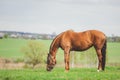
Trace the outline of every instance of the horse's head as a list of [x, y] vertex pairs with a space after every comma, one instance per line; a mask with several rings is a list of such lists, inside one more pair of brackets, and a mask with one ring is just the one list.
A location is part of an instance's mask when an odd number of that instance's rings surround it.
[[56, 61], [55, 57], [54, 57], [50, 54], [48, 54], [47, 59], [47, 68], [46, 66], [47, 71], [51, 71], [54, 67], [56, 63]]

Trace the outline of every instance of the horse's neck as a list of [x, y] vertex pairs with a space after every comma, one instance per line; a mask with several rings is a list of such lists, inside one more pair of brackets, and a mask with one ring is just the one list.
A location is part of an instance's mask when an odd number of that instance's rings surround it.
[[56, 37], [52, 42], [50, 46], [50, 54], [52, 55], [56, 55], [56, 53], [59, 47], [60, 47], [59, 42], [60, 44], [60, 38], [62, 34], [63, 33], [60, 34], [57, 36]]
[[59, 47], [59, 43], [57, 42], [55, 42], [51, 44], [50, 49], [50, 54], [53, 56], [55, 56]]
[[57, 50], [57, 49], [50, 51], [50, 53], [52, 56], [56, 56]]

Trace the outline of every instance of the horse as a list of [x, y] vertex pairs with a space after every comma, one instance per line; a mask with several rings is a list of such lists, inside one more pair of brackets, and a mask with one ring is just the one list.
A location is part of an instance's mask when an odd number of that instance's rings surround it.
[[56, 55], [58, 48], [62, 48], [60, 49], [64, 50], [64, 54], [65, 70], [68, 71], [69, 71], [70, 68], [69, 67], [70, 51], [84, 51], [92, 47], [93, 45], [95, 49], [97, 54], [98, 60], [98, 72], [100, 71], [104, 71], [105, 69], [106, 56], [106, 52], [107, 44], [106, 46], [107, 40], [106, 36], [103, 32], [96, 30], [89, 30], [81, 32], [75, 32], [72, 30], [68, 30], [66, 31], [65, 31], [56, 36], [53, 40], [50, 46], [49, 51], [47, 58], [47, 64], [46, 69], [47, 71], [51, 71], [54, 67], [56, 63]]

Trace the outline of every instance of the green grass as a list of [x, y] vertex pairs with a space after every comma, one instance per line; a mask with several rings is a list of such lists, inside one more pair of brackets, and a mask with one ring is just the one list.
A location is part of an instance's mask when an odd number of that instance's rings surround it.
[[[19, 39], [11, 39], [7, 38], [9, 39], [0, 39], [0, 57], [11, 58], [19, 58], [24, 57], [24, 55], [21, 50], [22, 47], [26, 45], [27, 45], [27, 43], [31, 40]], [[107, 50], [108, 62], [113, 63], [120, 63], [120, 59], [119, 61], [120, 57], [120, 43], [114, 43], [116, 42], [112, 43], [108, 42], [107, 45]], [[46, 51], [46, 54], [45, 55], [48, 53], [50, 44], [51, 44], [52, 40], [36, 40], [44, 44], [45, 46], [44, 47]], [[60, 61], [59, 60], [63, 62], [64, 54], [63, 56], [63, 51], [61, 50], [60, 49], [57, 53], [57, 57], [58, 55], [57, 59], [58, 57], [60, 58], [56, 61]], [[84, 52], [76, 52], [81, 54]], [[78, 54], [77, 55], [79, 59], [79, 56], [82, 56]], [[90, 52], [89, 50], [87, 53]], [[83, 59], [84, 61], [84, 58]]]
[[[0, 39], [0, 57], [10, 58], [14, 58], [23, 57], [24, 55], [21, 50], [23, 46], [24, 48], [25, 44], [26, 46], [27, 44], [30, 40], [20, 39]], [[38, 41], [44, 44], [45, 44], [46, 51], [48, 49], [50, 44], [51, 40], [36, 40]]]
[[[55, 67], [52, 72], [48, 72], [45, 70], [45, 66], [38, 69], [8, 69], [0, 70], [0, 80], [120, 80], [120, 66], [110, 67], [110, 66], [105, 68], [107, 69], [103, 72], [97, 72], [97, 67], [93, 68], [71, 68], [69, 72], [65, 72], [64, 66], [61, 68]], [[24, 56], [25, 55], [21, 52], [21, 48], [26, 45], [29, 41], [30, 40], [18, 39], [0, 39], [0, 57], [11, 58], [20, 58]], [[108, 47], [107, 52], [108, 62], [111, 63], [116, 63], [120, 64], [120, 43], [108, 43]], [[59, 50], [57, 54], [57, 59], [58, 63], [56, 64], [61, 65], [59, 61], [61, 61], [63, 65], [64, 61], [64, 55], [62, 50]], [[46, 45], [44, 46], [47, 53], [49, 51], [49, 47], [51, 43], [52, 40], [36, 40], [38, 41]], [[83, 57], [82, 59], [79, 59], [80, 61], [83, 60], [85, 61], [87, 59]], [[76, 52], [79, 53], [83, 54], [83, 52]], [[79, 54], [77, 54], [78, 59], [79, 58]], [[84, 52], [87, 53], [89, 52]]]
[[106, 71], [102, 72], [97, 72], [97, 70], [93, 68], [74, 68], [69, 71], [70, 72], [65, 72], [63, 68], [55, 68], [53, 71], [49, 72], [46, 71], [45, 68], [37, 69], [28, 69], [12, 70], [0, 70], [0, 80], [120, 80], [120, 67], [108, 67], [107, 66]]
[[109, 62], [114, 63], [120, 63], [120, 59], [119, 61], [120, 57], [120, 43], [116, 43], [118, 42], [114, 43], [108, 43], [107, 48], [108, 46], [107, 53], [107, 54]]
[[26, 44], [28, 42], [26, 40], [16, 39], [0, 39], [0, 56], [3, 57], [19, 57], [23, 56], [23, 55], [20, 50], [20, 48]]

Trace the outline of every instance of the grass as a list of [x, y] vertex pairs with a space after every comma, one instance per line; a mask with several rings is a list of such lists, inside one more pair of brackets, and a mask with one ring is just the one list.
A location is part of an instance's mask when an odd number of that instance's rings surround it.
[[[6, 69], [0, 70], [0, 80], [120, 80], [120, 66], [117, 66], [111, 67], [107, 65], [106, 70], [104, 72], [100, 72], [98, 73], [96, 68], [71, 68], [69, 72], [65, 72], [64, 69], [65, 71], [64, 67], [60, 68], [59, 68], [56, 66], [52, 72], [48, 72], [45, 70], [45, 66], [40, 68], [41, 69]], [[11, 58], [20, 58], [24, 56], [25, 55], [21, 52], [21, 48], [27, 44], [29, 40], [19, 39], [0, 39], [0, 57]], [[108, 61], [110, 63], [119, 63], [120, 65], [120, 48], [120, 43], [108, 43], [108, 47], [107, 51]], [[59, 50], [58, 54], [57, 52], [57, 57], [58, 65], [61, 65], [59, 61], [62, 61], [60, 62], [64, 63], [64, 55], [62, 50]], [[50, 44], [52, 40], [36, 40], [38, 41], [44, 44], [45, 44], [45, 48], [46, 52], [48, 52]], [[77, 59], [78, 57], [80, 61], [83, 60], [85, 61], [87, 59], [80, 59], [79, 54], [77, 54]], [[76, 52], [82, 54], [83, 52]], [[84, 52], [86, 53], [88, 53], [89, 52]], [[81, 62], [80, 63], [81, 65]]]
[[26, 44], [27, 42], [27, 40], [15, 39], [1, 39], [0, 42], [0, 56], [3, 57], [19, 57], [23, 56], [23, 55], [20, 50], [20, 48]]
[[[11, 58], [19, 58], [24, 57], [24, 55], [21, 50], [21, 48], [27, 44], [30, 40], [20, 39], [11, 39], [7, 38], [9, 39], [0, 39], [0, 57]], [[120, 63], [120, 59], [119, 61], [120, 57], [120, 49], [119, 49], [120, 47], [120, 43], [114, 43], [116, 42], [112, 43], [108, 42], [107, 45], [108, 43], [107, 47], [107, 50], [108, 62], [113, 63]], [[36, 40], [44, 44], [45, 46], [46, 53], [45, 56], [49, 50], [49, 47], [52, 41], [53, 40]], [[64, 57], [63, 52], [62, 50], [59, 50], [57, 54], [57, 56], [60, 58], [56, 61], [60, 61], [59, 60], [63, 62], [63, 55]], [[79, 56], [82, 56], [80, 55], [82, 54], [78, 55], [80, 54], [77, 54], [77, 57], [81, 60]], [[84, 53], [82, 52], [76, 52], [78, 53]], [[85, 60], [84, 58], [83, 60]], [[59, 57], [60, 56], [62, 57]]]
[[108, 49], [107, 50], [107, 54], [109, 61], [109, 62], [114, 63], [120, 63], [120, 59], [119, 61], [120, 57], [120, 43], [116, 43], [118, 42], [114, 43], [116, 42], [112, 43], [108, 43], [108, 47], [107, 45]]
[[56, 68], [52, 71], [51, 72], [47, 72], [44, 68], [38, 69], [28, 69], [12, 70], [0, 70], [0, 80], [120, 80], [120, 67], [106, 67], [106, 71], [102, 72], [97, 72], [97, 70], [93, 68], [72, 68], [69, 72], [65, 72], [63, 68]]
[[[0, 39], [0, 55], [1, 57], [10, 58], [17, 58], [25, 56], [24, 55], [21, 50], [23, 46], [27, 45], [27, 43], [31, 40], [19, 39]], [[50, 45], [51, 40], [36, 40], [38, 41], [44, 44], [45, 44], [45, 48], [47, 49], [50, 47], [47, 45]]]

